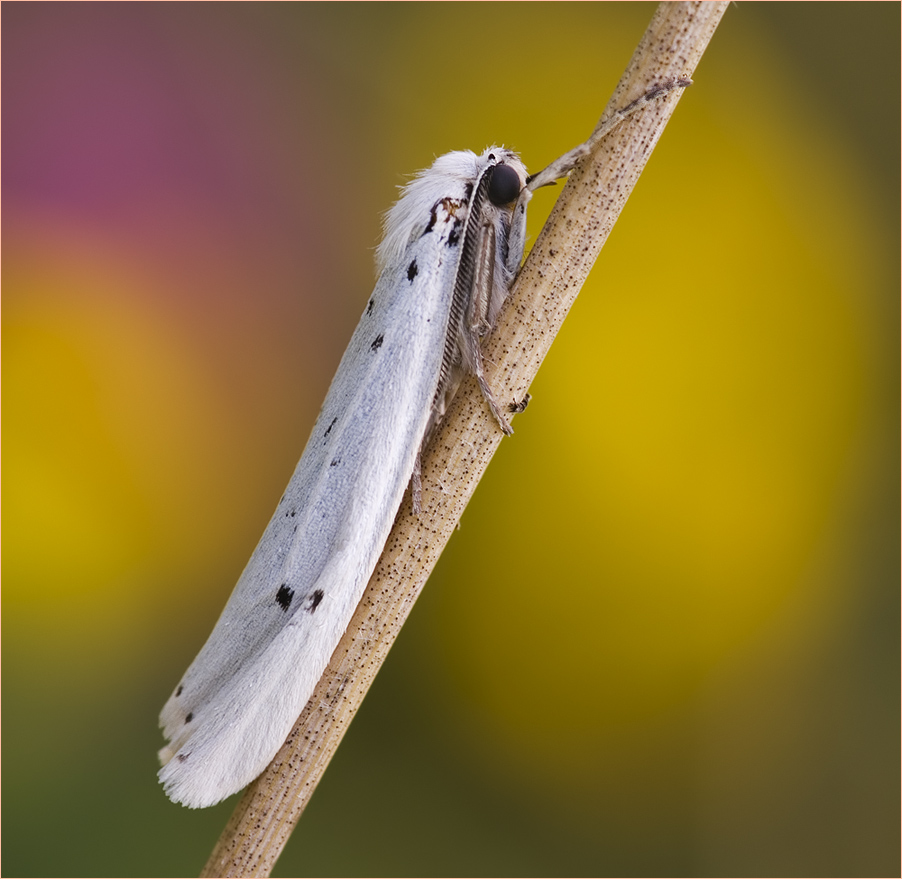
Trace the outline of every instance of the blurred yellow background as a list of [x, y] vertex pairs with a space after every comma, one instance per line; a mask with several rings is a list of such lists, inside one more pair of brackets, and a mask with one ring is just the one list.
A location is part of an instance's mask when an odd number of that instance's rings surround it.
[[[898, 875], [899, 521], [898, 506], [899, 4], [743, 4], [731, 7], [531, 391], [534, 400], [502, 447], [278, 866], [275, 875]], [[156, 782], [157, 712], [211, 629], [293, 470], [334, 370], [371, 289], [381, 216], [406, 178], [445, 151], [504, 143], [536, 171], [589, 134], [653, 12], [655, 4], [10, 4], [3, 9], [3, 587], [5, 875], [196, 875], [234, 804], [194, 813], [169, 804]], [[531, 202], [533, 241], [555, 198], [548, 189]]]

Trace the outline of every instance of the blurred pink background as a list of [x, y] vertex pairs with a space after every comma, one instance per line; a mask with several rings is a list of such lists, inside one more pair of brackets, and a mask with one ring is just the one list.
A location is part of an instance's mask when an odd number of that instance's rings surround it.
[[[899, 5], [889, 4], [741, 4], [730, 9], [532, 390], [533, 402], [501, 449], [277, 868], [276, 875], [898, 875], [898, 581]], [[288, 481], [342, 352], [370, 292], [381, 217], [408, 176], [448, 149], [512, 146], [535, 171], [589, 134], [654, 10], [654, 4], [18, 4], [2, 6], [5, 875], [193, 875], [201, 868], [233, 805], [192, 813], [168, 802], [156, 782], [157, 711], [206, 637]], [[533, 239], [555, 199], [550, 190], [531, 203]]]

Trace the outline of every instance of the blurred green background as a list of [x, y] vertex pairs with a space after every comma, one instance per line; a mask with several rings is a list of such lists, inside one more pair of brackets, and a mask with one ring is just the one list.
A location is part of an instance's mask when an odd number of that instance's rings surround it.
[[[276, 875], [899, 875], [899, 4], [743, 4], [731, 7], [532, 390], [532, 404], [500, 451], [281, 860]], [[196, 875], [234, 805], [194, 813], [169, 803], [156, 783], [157, 712], [207, 635], [279, 499], [370, 290], [381, 216], [408, 175], [448, 149], [512, 146], [535, 171], [589, 134], [654, 11], [654, 4], [49, 4], [5, 4], [2, 11], [3, 339], [4, 876]], [[546, 189], [531, 202], [533, 240], [555, 196]]]

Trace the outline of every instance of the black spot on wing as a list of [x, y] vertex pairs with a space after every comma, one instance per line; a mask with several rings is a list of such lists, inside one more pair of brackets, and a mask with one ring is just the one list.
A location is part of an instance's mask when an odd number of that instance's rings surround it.
[[323, 436], [327, 437], [337, 422], [338, 418], [336, 416], [331, 422], [325, 432]]
[[441, 203], [441, 199], [432, 206], [430, 214], [430, 219], [422, 234], [423, 236], [432, 231], [437, 221], [437, 209]]
[[461, 225], [459, 221], [456, 221], [448, 236], [448, 244], [452, 247], [457, 245], [460, 239], [460, 229]]
[[184, 763], [189, 759], [190, 753], [184, 754], [176, 754], [176, 758], [180, 763]]
[[179, 685], [175, 693], [176, 698], [177, 697], [181, 696], [182, 693], [184, 688], [183, 685]]
[[408, 267], [407, 274], [408, 281], [412, 282], [418, 273], [418, 269], [417, 264], [415, 258]]
[[374, 307], [375, 301], [375, 297], [372, 297], [369, 301], [367, 306], [366, 313], [367, 315], [371, 314]]
[[276, 596], [276, 601], [283, 611], [287, 612], [288, 611], [294, 596], [294, 591], [285, 584], [282, 584], [279, 589]]
[[330, 463], [329, 467], [334, 467], [341, 463], [341, 458], [339, 457], [335, 457]]
[[321, 590], [315, 590], [310, 597], [308, 605], [306, 609], [308, 613], [312, 614], [316, 611], [324, 596], [324, 592]]
[[193, 712], [189, 712], [186, 716], [185, 721], [185, 723], [189, 723], [193, 720], [194, 714], [193, 716]]
[[373, 341], [371, 344], [371, 350], [376, 351], [382, 346], [384, 339], [384, 334], [379, 334]]

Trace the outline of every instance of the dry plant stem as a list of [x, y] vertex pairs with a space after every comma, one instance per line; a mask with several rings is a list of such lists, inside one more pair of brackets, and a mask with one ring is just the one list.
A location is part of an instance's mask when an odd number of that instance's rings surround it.
[[[245, 791], [201, 876], [268, 876], [486, 468], [502, 437], [473, 379], [464, 382], [422, 463], [422, 513], [413, 516], [408, 491], [383, 553], [360, 604], [321, 681], [289, 737], [265, 772]], [[491, 385], [498, 399], [521, 402], [683, 90], [678, 88], [639, 111], [598, 144], [597, 148], [574, 170], [516, 282], [507, 306], [484, 351]], [[598, 125], [659, 82], [691, 75], [729, 3], [713, 2], [661, 3]]]

